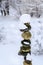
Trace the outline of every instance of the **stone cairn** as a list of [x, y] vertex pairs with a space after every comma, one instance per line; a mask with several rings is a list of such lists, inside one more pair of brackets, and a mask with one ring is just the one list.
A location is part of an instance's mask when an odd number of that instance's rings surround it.
[[26, 59], [28, 52], [31, 56], [31, 43], [30, 39], [31, 37], [31, 33], [28, 31], [31, 30], [30, 22], [29, 24], [28, 22], [23, 24], [28, 28], [22, 29], [19, 30], [22, 32], [22, 37], [25, 39], [21, 41], [22, 47], [21, 45], [20, 50], [18, 54], [19, 55], [20, 55], [24, 56], [24, 60], [23, 65], [32, 65], [32, 61], [30, 60], [28, 60]]

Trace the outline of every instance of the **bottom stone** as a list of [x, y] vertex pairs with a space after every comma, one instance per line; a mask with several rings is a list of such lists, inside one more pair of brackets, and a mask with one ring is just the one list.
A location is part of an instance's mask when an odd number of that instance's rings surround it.
[[32, 65], [32, 61], [28, 60], [25, 60], [23, 63], [23, 65]]

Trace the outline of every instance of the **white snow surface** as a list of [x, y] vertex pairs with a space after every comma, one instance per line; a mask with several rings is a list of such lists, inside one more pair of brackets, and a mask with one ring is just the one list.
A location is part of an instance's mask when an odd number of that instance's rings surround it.
[[[21, 46], [21, 40], [24, 39], [21, 37], [21, 32], [20, 31], [22, 25], [24, 27], [24, 25], [22, 24], [22, 21], [19, 20], [15, 20], [14, 16], [6, 16], [6, 17], [5, 16], [0, 16], [0, 34], [2, 37], [0, 41], [0, 65], [23, 65], [23, 60], [24, 60], [23, 57], [18, 55], [18, 53], [20, 49], [20, 46]], [[31, 45], [33, 50], [34, 49], [34, 46], [36, 43], [35, 40], [37, 40], [38, 39], [39, 42], [42, 44], [42, 47], [43, 47], [43, 18], [38, 19], [38, 18], [31, 18], [31, 21], [30, 24], [32, 28], [30, 32], [31, 32], [32, 35], [32, 38], [31, 38]], [[32, 60], [32, 65], [43, 65], [43, 55], [36, 56], [34, 55], [32, 53], [31, 58], [29, 54], [27, 55], [27, 59], [31, 59]], [[38, 34], [40, 34], [39, 36]], [[40, 32], [40, 33], [39, 33]], [[37, 48], [37, 47], [36, 48]]]

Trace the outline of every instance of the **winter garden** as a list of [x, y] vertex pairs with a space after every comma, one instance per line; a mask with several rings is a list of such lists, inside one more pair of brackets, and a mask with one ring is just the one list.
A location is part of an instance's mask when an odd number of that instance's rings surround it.
[[[33, 64], [38, 65], [42, 65], [43, 63], [43, 14], [42, 16], [43, 10], [42, 9], [37, 7], [38, 5], [34, 8], [34, 6], [30, 5], [32, 6], [28, 5], [27, 6], [31, 6], [30, 7], [28, 11], [28, 7], [26, 7], [25, 3], [24, 6], [24, 8], [23, 5], [24, 4], [20, 5], [20, 3], [21, 1], [14, 0], [16, 1], [10, 0], [2, 1], [0, 0], [1, 2], [0, 3], [2, 3], [0, 7], [0, 65], [21, 65], [19, 64], [23, 65], [23, 61], [24, 61], [23, 57], [18, 55], [18, 53], [20, 49], [21, 44], [21, 40], [23, 40], [22, 35], [21, 37], [22, 31], [21, 33], [20, 29], [24, 29], [27, 27], [23, 24], [29, 22], [31, 26], [31, 30], [30, 31], [32, 36], [31, 37], [31, 57], [28, 53], [27, 57], [27, 61], [28, 59], [31, 60], [32, 60], [32, 65], [35, 65]], [[7, 6], [7, 7], [6, 9], [5, 6]], [[22, 6], [23, 8], [25, 9], [22, 9]], [[15, 1], [15, 5], [14, 3]], [[6, 4], [7, 2], [7, 5]]]

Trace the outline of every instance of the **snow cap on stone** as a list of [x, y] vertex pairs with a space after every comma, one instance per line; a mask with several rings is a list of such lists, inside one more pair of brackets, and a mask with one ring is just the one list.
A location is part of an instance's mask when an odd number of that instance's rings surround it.
[[30, 16], [29, 14], [23, 14], [22, 16], [21, 14], [20, 21], [21, 22], [23, 23], [30, 22], [31, 17]]

